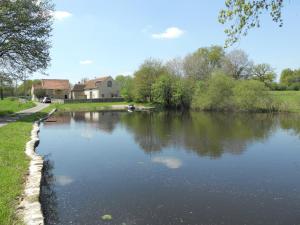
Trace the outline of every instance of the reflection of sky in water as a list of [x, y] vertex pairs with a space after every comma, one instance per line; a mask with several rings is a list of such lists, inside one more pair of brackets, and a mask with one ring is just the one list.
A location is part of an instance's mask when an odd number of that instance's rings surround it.
[[179, 159], [172, 157], [154, 157], [152, 160], [152, 162], [162, 164], [167, 167], [171, 169], [177, 169], [181, 167], [182, 165], [182, 161]]
[[57, 184], [61, 186], [65, 186], [69, 185], [75, 181], [71, 178], [72, 177], [61, 175], [57, 175], [59, 176], [55, 176], [55, 180]]

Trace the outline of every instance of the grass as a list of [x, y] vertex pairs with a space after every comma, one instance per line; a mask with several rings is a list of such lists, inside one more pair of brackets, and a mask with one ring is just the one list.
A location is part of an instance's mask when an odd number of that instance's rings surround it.
[[291, 112], [300, 112], [300, 91], [271, 91], [272, 95], [281, 103], [280, 111]]
[[38, 113], [26, 117], [16, 122], [10, 123], [7, 125], [0, 128], [0, 184], [0, 224], [22, 224], [17, 219], [15, 213], [16, 206], [19, 202], [18, 198], [22, 194], [24, 187], [24, 183], [26, 175], [28, 171], [29, 165], [29, 160], [24, 152], [26, 143], [29, 141], [33, 122], [38, 119], [42, 117], [46, 116], [49, 111], [52, 110], [53, 106], [51, 106]]
[[31, 101], [29, 101], [24, 103], [19, 101], [19, 99], [11, 98], [7, 98], [3, 100], [0, 100], [0, 116], [4, 116], [9, 115], [22, 110], [34, 107], [35, 105], [36, 104]]
[[150, 104], [146, 104], [129, 102], [102, 102], [98, 103], [73, 103], [59, 104], [55, 104], [55, 108], [57, 108], [59, 112], [60, 111], [95, 111], [99, 110], [112, 109], [112, 106], [115, 105], [124, 105], [133, 104], [137, 106], [151, 106]]

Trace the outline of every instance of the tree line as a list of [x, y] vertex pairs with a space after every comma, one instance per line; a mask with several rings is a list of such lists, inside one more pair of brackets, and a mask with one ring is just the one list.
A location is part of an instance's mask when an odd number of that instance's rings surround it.
[[182, 58], [176, 58], [166, 62], [156, 59], [146, 59], [140, 66], [133, 76], [128, 76], [120, 75], [116, 77], [121, 89], [121, 95], [128, 101], [147, 102], [160, 104], [165, 107], [186, 108], [192, 108], [208, 110], [241, 110], [268, 111], [277, 109], [277, 105], [270, 95], [269, 90], [282, 90], [291, 87], [296, 90], [300, 83], [298, 77], [299, 70], [294, 71], [289, 69], [283, 71], [280, 84], [275, 83], [276, 74], [273, 68], [267, 63], [255, 64], [243, 50], [234, 50], [230, 52], [225, 52], [223, 47], [219, 46], [213, 46], [200, 48], [196, 51]]

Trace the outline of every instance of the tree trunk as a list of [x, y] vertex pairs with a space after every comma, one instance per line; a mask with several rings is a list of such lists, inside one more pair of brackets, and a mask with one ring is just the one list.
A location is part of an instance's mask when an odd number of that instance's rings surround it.
[[0, 79], [0, 97], [2, 101], [4, 99], [3, 90], [3, 79]]

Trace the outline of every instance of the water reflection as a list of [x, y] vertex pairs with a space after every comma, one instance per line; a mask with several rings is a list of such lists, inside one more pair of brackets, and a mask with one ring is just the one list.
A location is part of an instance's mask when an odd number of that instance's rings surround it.
[[286, 130], [290, 130], [296, 135], [300, 135], [300, 116], [296, 114], [243, 114], [183, 112], [166, 111], [168, 112], [141, 112], [131, 113], [109, 112], [80, 112], [64, 113], [56, 116], [56, 123], [46, 123], [49, 125], [70, 123], [72, 119], [77, 122], [89, 123], [89, 125], [82, 131], [81, 136], [88, 139], [93, 139], [94, 133], [90, 128], [92, 127], [111, 134], [118, 124], [122, 125], [128, 131], [134, 135], [134, 139], [146, 153], [153, 153], [162, 151], [166, 147], [182, 148], [188, 151], [194, 152], [200, 156], [208, 156], [212, 158], [217, 158], [221, 156], [225, 153], [236, 154], [241, 154], [249, 144], [257, 141], [262, 142], [267, 139], [278, 126]]
[[[300, 141], [299, 116], [292, 114], [241, 114], [162, 112], [77, 112], [56, 115], [57, 121], [41, 125], [41, 144], [37, 147], [40, 155], [52, 154], [45, 161], [41, 200], [46, 224], [84, 224], [88, 225], [101, 224], [149, 224], [153, 225], [208, 224], [223, 224], [228, 225], [253, 224], [296, 224], [299, 220], [300, 199], [299, 180], [300, 171], [299, 150]], [[113, 215], [113, 221], [103, 222], [100, 217], [105, 214]]]
[[55, 189], [54, 183], [55, 181], [53, 172], [54, 166], [54, 162], [49, 159], [52, 156], [45, 156], [44, 159], [44, 163], [42, 173], [41, 188], [40, 203], [41, 201], [42, 210], [45, 220], [45, 224], [51, 225], [58, 224], [59, 224], [58, 209], [57, 205], [58, 205], [56, 192]]

